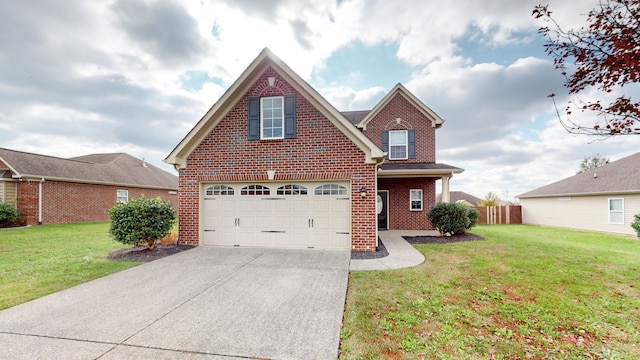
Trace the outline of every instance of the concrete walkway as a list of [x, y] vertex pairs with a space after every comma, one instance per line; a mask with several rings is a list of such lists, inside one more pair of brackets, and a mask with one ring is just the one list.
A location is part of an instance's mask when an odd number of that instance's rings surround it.
[[401, 236], [437, 236], [440, 234], [436, 231], [430, 231], [426, 230], [422, 231], [404, 230], [388, 230], [386, 231], [379, 231], [379, 236], [383, 243], [389, 253], [388, 256], [376, 259], [352, 259], [350, 265], [350, 271], [381, 270], [399, 269], [416, 266], [424, 262], [425, 260], [424, 256], [405, 240]]

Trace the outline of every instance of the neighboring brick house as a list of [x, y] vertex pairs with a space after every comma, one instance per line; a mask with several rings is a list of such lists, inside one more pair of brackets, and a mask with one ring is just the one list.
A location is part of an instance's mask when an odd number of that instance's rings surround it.
[[125, 153], [95, 154], [66, 159], [0, 148], [0, 201], [14, 205], [19, 211], [21, 220], [29, 225], [42, 224], [108, 221], [107, 209], [119, 201], [123, 201], [143, 195], [147, 197], [160, 197], [171, 202], [176, 210], [178, 203], [178, 177], [172, 174]]
[[448, 195], [449, 178], [463, 169], [436, 163], [435, 131], [444, 121], [401, 85], [396, 85], [371, 111], [339, 112], [283, 62], [266, 48], [164, 160], [179, 170], [179, 244], [196, 245], [261, 246], [299, 248], [338, 248], [365, 251], [376, 251], [378, 229], [431, 229], [426, 213], [435, 201], [435, 180], [442, 180], [442, 192]]

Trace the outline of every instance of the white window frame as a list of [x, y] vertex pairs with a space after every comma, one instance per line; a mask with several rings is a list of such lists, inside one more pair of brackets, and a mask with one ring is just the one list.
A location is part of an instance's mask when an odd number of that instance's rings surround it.
[[[408, 130], [390, 130], [389, 133], [389, 149], [388, 160], [404, 160], [408, 159]], [[394, 138], [393, 134], [399, 134], [403, 132], [404, 138], [404, 144], [399, 144], [401, 143], [394, 144], [392, 140]], [[404, 157], [393, 157], [393, 148], [404, 147]]]
[[117, 190], [116, 193], [116, 201], [119, 203], [124, 203], [128, 202], [129, 199], [128, 190]]
[[[611, 224], [619, 224], [624, 225], [624, 220], [625, 216], [624, 211], [624, 198], [609, 198], [608, 201], [608, 223]], [[621, 203], [621, 210], [612, 210], [612, 201], [613, 201], [618, 199]], [[621, 220], [620, 222], [616, 222], [612, 221], [612, 214], [620, 214], [620, 218]]]
[[[284, 139], [284, 96], [276, 96], [272, 97], [264, 97], [260, 98], [260, 138], [263, 140], [280, 139]], [[268, 120], [270, 118], [265, 118], [265, 111], [267, 108], [264, 103], [268, 100], [280, 100], [280, 115], [279, 113], [280, 121], [280, 136], [265, 136], [265, 120]], [[276, 129], [279, 127], [274, 127], [272, 122], [271, 130]], [[278, 117], [271, 116], [271, 120]], [[273, 107], [269, 108], [270, 109], [273, 109]]]
[[[410, 189], [409, 203], [409, 207], [410, 211], [422, 211], [423, 209], [423, 190], [421, 189]], [[414, 208], [413, 206], [413, 202], [415, 201], [419, 201], [419, 208]], [[415, 197], [414, 196], [414, 192], [419, 192], [419, 198]]]

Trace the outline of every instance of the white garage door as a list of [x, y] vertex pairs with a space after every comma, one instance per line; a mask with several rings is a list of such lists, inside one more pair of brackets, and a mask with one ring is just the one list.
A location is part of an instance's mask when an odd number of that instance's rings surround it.
[[350, 190], [349, 182], [301, 182], [299, 183], [245, 183], [207, 184], [203, 185], [202, 245], [252, 246], [265, 247], [300, 248], [351, 249]]

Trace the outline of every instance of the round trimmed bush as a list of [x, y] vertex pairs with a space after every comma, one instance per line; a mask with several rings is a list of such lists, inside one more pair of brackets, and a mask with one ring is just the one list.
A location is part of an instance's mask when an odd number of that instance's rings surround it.
[[[479, 214], [471, 213], [469, 209], [466, 205], [458, 203], [440, 203], [433, 206], [431, 210], [427, 215], [432, 225], [439, 231], [441, 235], [453, 235], [462, 234], [477, 222]], [[473, 224], [470, 217], [474, 218]]]
[[150, 250], [154, 250], [156, 242], [169, 234], [176, 220], [176, 216], [174, 211], [170, 202], [162, 199], [159, 197], [154, 199], [142, 197], [136, 199], [132, 199], [125, 203], [119, 203], [115, 205], [108, 210], [111, 222], [110, 229], [110, 235], [117, 241], [126, 244], [137, 245], [141, 243], [146, 243]]

